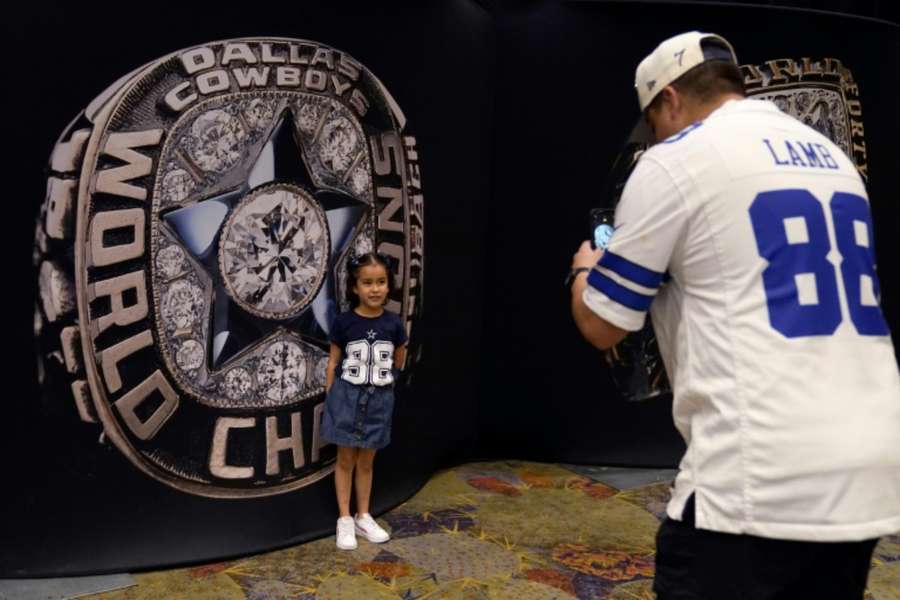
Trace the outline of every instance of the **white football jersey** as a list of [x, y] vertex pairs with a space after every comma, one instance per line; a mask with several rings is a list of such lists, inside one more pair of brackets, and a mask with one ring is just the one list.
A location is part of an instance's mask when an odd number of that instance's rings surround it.
[[675, 425], [688, 444], [668, 507], [669, 517], [680, 520], [688, 496], [694, 491], [698, 528], [794, 540], [848, 541], [872, 538], [900, 530], [900, 375], [889, 331], [880, 309], [870, 212], [865, 187], [852, 162], [834, 143], [764, 100], [729, 101], [705, 119], [646, 151], [625, 186], [616, 214], [615, 231], [606, 252], [589, 276], [584, 301], [594, 312], [619, 328], [640, 330], [650, 308], [662, 355], [673, 385]]

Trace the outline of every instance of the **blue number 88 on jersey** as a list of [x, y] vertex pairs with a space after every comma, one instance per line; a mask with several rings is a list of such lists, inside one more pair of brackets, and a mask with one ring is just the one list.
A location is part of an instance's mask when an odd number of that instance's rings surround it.
[[[771, 326], [788, 338], [833, 334], [842, 320], [837, 269], [828, 259], [831, 248], [823, 205], [807, 189], [783, 189], [759, 193], [751, 204], [749, 212], [759, 254], [769, 263], [762, 275]], [[858, 334], [873, 336], [887, 335], [889, 330], [878, 303], [880, 288], [876, 273], [870, 212], [866, 200], [861, 196], [844, 192], [835, 192], [829, 202], [838, 250], [842, 258], [840, 269], [849, 314]]]

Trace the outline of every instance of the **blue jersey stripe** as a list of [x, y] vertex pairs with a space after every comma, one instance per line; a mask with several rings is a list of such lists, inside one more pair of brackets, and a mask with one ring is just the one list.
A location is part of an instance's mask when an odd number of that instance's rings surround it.
[[601, 292], [614, 301], [626, 307], [637, 311], [646, 312], [650, 306], [654, 296], [641, 294], [633, 291], [623, 286], [607, 276], [594, 269], [589, 273], [587, 283], [600, 292]]
[[614, 272], [622, 277], [639, 285], [649, 288], [658, 288], [663, 281], [664, 273], [654, 271], [632, 262], [625, 258], [608, 251], [606, 251], [597, 264]]
[[702, 121], [698, 121], [693, 123], [685, 128], [683, 130], [664, 140], [660, 143], [666, 144], [670, 144], [679, 141], [688, 135], [692, 131], [700, 127], [703, 123]]

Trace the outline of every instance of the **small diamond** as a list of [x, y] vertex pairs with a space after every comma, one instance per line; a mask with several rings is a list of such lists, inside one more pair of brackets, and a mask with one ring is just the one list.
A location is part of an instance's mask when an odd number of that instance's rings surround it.
[[320, 108], [318, 105], [311, 103], [305, 103], [300, 108], [297, 118], [298, 125], [303, 132], [311, 135], [314, 133], [319, 121], [320, 115]]
[[301, 348], [296, 343], [280, 341], [270, 345], [263, 354], [260, 364], [257, 377], [264, 390], [264, 396], [272, 402], [281, 403], [289, 401], [299, 393], [302, 385], [306, 378], [307, 364]]
[[183, 251], [178, 245], [169, 245], [157, 253], [156, 260], [156, 265], [166, 279], [171, 279], [181, 274], [185, 269], [185, 256]]
[[320, 135], [320, 141], [319, 156], [324, 165], [334, 172], [342, 172], [349, 168], [355, 158], [358, 139], [357, 133], [351, 122], [345, 117], [339, 116], [329, 120], [324, 126]]
[[198, 341], [192, 339], [184, 342], [177, 351], [176, 358], [176, 362], [181, 369], [187, 371], [199, 368], [202, 365], [205, 354], [203, 347]]
[[243, 110], [244, 117], [247, 125], [255, 129], [261, 129], [267, 126], [274, 116], [274, 107], [271, 102], [265, 101], [257, 97], [248, 103]]
[[355, 240], [354, 245], [354, 251], [356, 256], [361, 256], [368, 253], [373, 252], [374, 246], [373, 241], [368, 236], [362, 235]]
[[241, 158], [242, 143], [247, 135], [240, 120], [223, 110], [216, 109], [205, 112], [196, 119], [191, 127], [192, 141], [190, 152], [191, 157], [199, 167], [205, 171], [222, 172], [234, 165]]
[[176, 203], [185, 200], [194, 189], [196, 184], [191, 176], [185, 170], [175, 168], [169, 171], [164, 177], [162, 183], [162, 197], [164, 202], [171, 203]]
[[364, 195], [369, 190], [370, 184], [370, 178], [368, 170], [365, 166], [359, 164], [353, 171], [350, 178], [350, 186], [353, 192], [360, 196]]
[[240, 366], [231, 370], [226, 374], [224, 384], [224, 390], [227, 396], [233, 400], [238, 400], [244, 398], [250, 391], [252, 387], [252, 378], [249, 372]]
[[204, 307], [202, 290], [191, 282], [180, 280], [175, 282], [166, 290], [162, 304], [162, 313], [165, 320], [179, 329], [186, 329], [199, 320]]

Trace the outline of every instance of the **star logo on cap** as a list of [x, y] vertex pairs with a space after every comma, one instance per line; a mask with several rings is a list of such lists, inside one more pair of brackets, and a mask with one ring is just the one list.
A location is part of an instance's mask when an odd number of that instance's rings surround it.
[[647, 83], [648, 91], [652, 90], [654, 87], [656, 83], [656, 80], [652, 80], [648, 82]]

